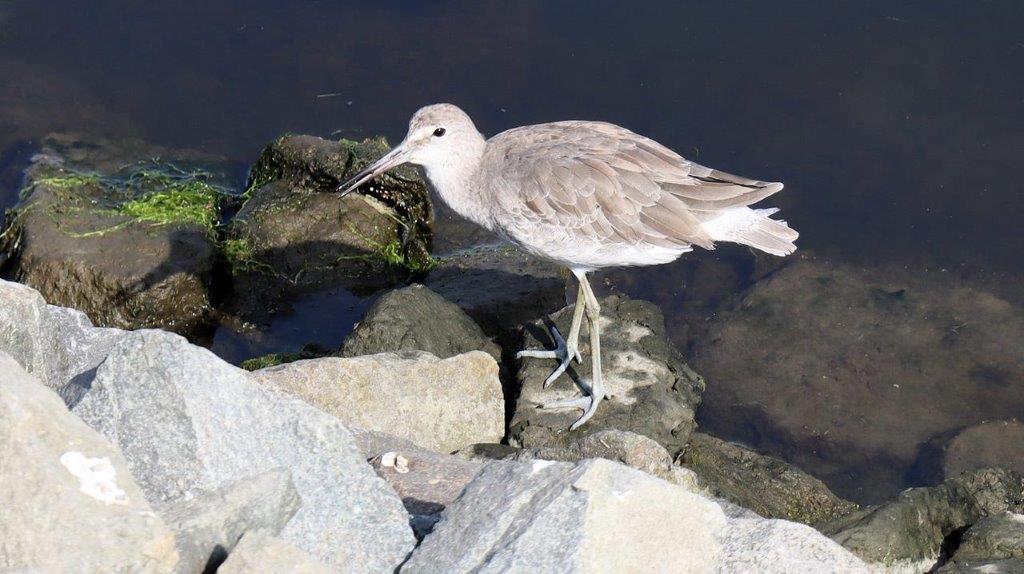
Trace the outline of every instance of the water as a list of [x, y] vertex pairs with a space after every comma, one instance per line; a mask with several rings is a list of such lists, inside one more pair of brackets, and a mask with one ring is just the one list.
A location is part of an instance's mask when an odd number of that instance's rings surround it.
[[[752, 177], [786, 182], [786, 190], [772, 201], [801, 234], [800, 248], [859, 265], [946, 273], [1020, 304], [1024, 237], [1018, 220], [1024, 209], [1018, 166], [1024, 145], [1024, 6], [1016, 0], [977, 2], [734, 2], [727, 5], [657, 1], [635, 6], [619, 2], [368, 2], [99, 1], [92, 2], [8, 0], [0, 5], [0, 199], [6, 207], [15, 201], [16, 175], [37, 140], [51, 131], [72, 131], [97, 136], [138, 138], [165, 146], [194, 148], [248, 164], [268, 141], [286, 131], [348, 138], [383, 133], [393, 140], [403, 137], [408, 116], [426, 102], [450, 101], [464, 107], [486, 135], [522, 124], [573, 118], [610, 120], [649, 136], [702, 163]], [[658, 301], [674, 320], [685, 267], [677, 263], [633, 276], [610, 274], [605, 288]], [[265, 339], [245, 346], [223, 338], [216, 348], [232, 358], [297, 342], [286, 334], [318, 328], [301, 318], [318, 316], [308, 305]], [[344, 299], [341, 324], [358, 317], [367, 302]], [[321, 325], [324, 341], [339, 341], [349, 326]]]

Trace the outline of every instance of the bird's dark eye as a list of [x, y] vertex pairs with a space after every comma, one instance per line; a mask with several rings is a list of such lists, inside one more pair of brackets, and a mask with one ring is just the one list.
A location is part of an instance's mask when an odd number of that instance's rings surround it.
[[446, 132], [445, 128], [441, 127], [434, 129], [433, 135], [436, 137], [442, 137]]

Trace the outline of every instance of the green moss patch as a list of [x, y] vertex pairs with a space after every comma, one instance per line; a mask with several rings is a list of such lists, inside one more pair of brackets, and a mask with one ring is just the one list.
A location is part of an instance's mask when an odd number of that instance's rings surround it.
[[196, 179], [171, 182], [161, 189], [148, 193], [140, 198], [123, 203], [116, 211], [134, 219], [162, 225], [167, 224], [194, 224], [212, 233], [217, 223], [219, 214], [218, 206], [220, 191], [210, 184]]

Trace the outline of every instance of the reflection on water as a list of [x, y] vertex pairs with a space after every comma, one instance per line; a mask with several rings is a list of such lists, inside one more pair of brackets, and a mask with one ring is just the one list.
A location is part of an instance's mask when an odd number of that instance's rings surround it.
[[[800, 248], [869, 267], [883, 263], [915, 273], [940, 272], [1020, 304], [1023, 237], [1018, 220], [1024, 208], [1017, 167], [1024, 144], [1024, 3], [1013, 0], [896, 5], [882, 0], [855, 3], [739, 2], [725, 8], [713, 3], [648, 2], [638, 6], [615, 2], [337, 2], [206, 2], [101, 0], [91, 2], [11, 0], [0, 5], [0, 198], [6, 208], [15, 200], [17, 166], [33, 142], [52, 131], [76, 131], [92, 136], [140, 138], [162, 146], [197, 148], [247, 164], [269, 140], [287, 131], [348, 138], [380, 133], [400, 139], [411, 111], [427, 103], [450, 100], [467, 110], [487, 135], [521, 124], [573, 118], [610, 120], [650, 136], [702, 163], [755, 178], [786, 182], [786, 190], [772, 200], [801, 235]], [[713, 284], [740, 291], [750, 281], [743, 276], [705, 278], [730, 266], [696, 265], [693, 260], [739, 261], [736, 250], [695, 254], [670, 266], [607, 273], [604, 288], [652, 300], [665, 309], [676, 342], [686, 346], [696, 312], [687, 290]], [[218, 333], [213, 349], [232, 360], [313, 341], [335, 346], [369, 303], [350, 296], [329, 293], [298, 303], [293, 314], [279, 317], [267, 334]]]

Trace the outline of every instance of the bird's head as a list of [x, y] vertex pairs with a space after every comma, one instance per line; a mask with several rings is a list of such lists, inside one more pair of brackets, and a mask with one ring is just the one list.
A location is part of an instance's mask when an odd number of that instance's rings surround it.
[[409, 163], [425, 167], [428, 172], [456, 167], [478, 159], [483, 149], [484, 139], [466, 113], [452, 104], [436, 104], [421, 108], [411, 118], [407, 135], [402, 142], [376, 162], [354, 176], [338, 188], [344, 196], [366, 182], [401, 164]]

